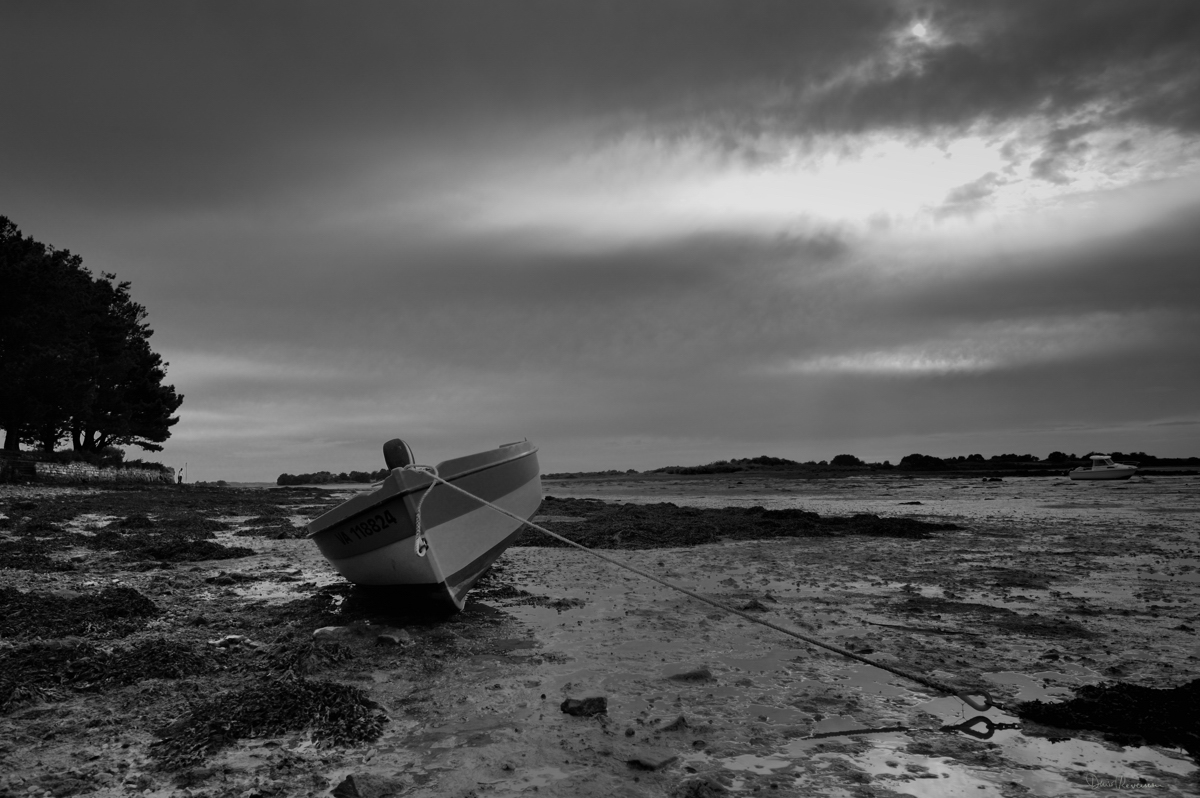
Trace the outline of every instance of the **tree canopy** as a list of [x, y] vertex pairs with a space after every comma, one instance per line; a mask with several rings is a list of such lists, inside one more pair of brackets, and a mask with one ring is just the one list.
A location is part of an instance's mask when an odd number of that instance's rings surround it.
[[67, 438], [75, 450], [95, 452], [110, 446], [133, 445], [158, 452], [179, 418], [173, 415], [183, 401], [172, 385], [164, 385], [167, 364], [150, 348], [146, 309], [132, 299], [129, 282], [117, 282], [114, 274], [104, 273], [95, 278], [83, 265], [81, 257], [25, 237], [7, 217], [0, 216], [0, 343], [0, 428], [5, 429], [4, 450], [18, 450], [23, 442], [50, 451]]

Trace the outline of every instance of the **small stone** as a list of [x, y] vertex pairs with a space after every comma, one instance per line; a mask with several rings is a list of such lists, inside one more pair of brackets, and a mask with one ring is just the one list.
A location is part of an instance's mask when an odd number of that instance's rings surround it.
[[248, 643], [250, 642], [249, 638], [243, 635], [228, 635], [224, 637], [216, 640], [209, 640], [208, 643], [217, 647], [228, 648]]
[[[712, 776], [693, 779], [683, 782], [671, 793], [678, 798], [719, 798], [728, 794], [729, 790]], [[775, 788], [776, 784], [771, 784], [771, 788]]]
[[677, 755], [665, 753], [644, 752], [626, 760], [630, 767], [640, 770], [656, 771], [666, 767], [678, 759]]
[[411, 643], [413, 639], [411, 634], [407, 631], [403, 629], [389, 627], [385, 627], [379, 631], [376, 637], [376, 645], [385, 646], [399, 646]]
[[353, 776], [348, 774], [331, 792], [332, 798], [361, 798], [361, 794], [358, 789]]
[[685, 717], [682, 714], [673, 721], [662, 728], [661, 731], [673, 732], [674, 731], [680, 731], [689, 728], [689, 725]]
[[709, 669], [705, 667], [702, 667], [672, 675], [667, 678], [675, 681], [692, 682], [707, 681], [713, 679], [713, 675]]
[[348, 636], [352, 633], [351, 628], [346, 626], [329, 626], [316, 629], [312, 634], [313, 640], [332, 640]]
[[566, 699], [560, 704], [560, 709], [563, 713], [580, 717], [591, 717], [607, 713], [607, 697], [589, 697], [582, 699]]

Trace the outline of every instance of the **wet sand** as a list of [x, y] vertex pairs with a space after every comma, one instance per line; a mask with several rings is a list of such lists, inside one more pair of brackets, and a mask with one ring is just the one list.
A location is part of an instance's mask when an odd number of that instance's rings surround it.
[[[467, 612], [446, 621], [405, 619], [356, 597], [303, 539], [243, 534], [266, 516], [298, 524], [337, 497], [316, 492], [245, 491], [234, 504], [197, 492], [192, 512], [222, 520], [215, 541], [253, 549], [253, 556], [176, 563], [142, 571], [144, 564], [74, 548], [56, 556], [78, 558], [72, 571], [1, 570], [0, 584], [28, 592], [92, 596], [105, 585], [128, 585], [160, 609], [141, 631], [96, 641], [113, 650], [156, 636], [214, 652], [221, 669], [83, 691], [64, 687], [20, 701], [0, 716], [0, 795], [398, 795], [431, 796], [602, 795], [1093, 795], [1154, 788], [1155, 794], [1190, 795], [1200, 788], [1195, 761], [1180, 749], [1108, 742], [1101, 733], [1042, 728], [995, 709], [981, 715], [958, 700], [794, 640], [569, 549], [524, 546], [510, 549], [474, 593]], [[877, 477], [800, 481], [729, 477], [547, 481], [547, 495], [654, 504], [799, 508], [827, 515], [875, 514], [957, 526], [921, 539], [843, 535], [745, 540], [605, 553], [697, 592], [891, 665], [963, 687], [988, 688], [1000, 703], [1070, 697], [1072, 687], [1116, 680], [1157, 688], [1174, 687], [1197, 676], [1200, 478], [1151, 476], [1116, 485], [1073, 483], [1063, 478], [967, 479]], [[305, 677], [356, 687], [389, 719], [376, 739], [361, 744], [322, 746], [305, 730], [235, 740], [192, 765], [168, 771], [153, 745], [165, 728], [208, 698], [259, 683], [275, 651], [310, 651]], [[57, 502], [54, 493], [0, 492], [1, 535], [16, 540], [23, 523]], [[129, 509], [128, 497], [98, 492], [94, 502], [122, 512], [94, 510], [61, 523], [67, 530], [101, 530]], [[335, 657], [300, 648], [318, 627], [340, 627]], [[606, 714], [579, 718], [561, 712], [563, 700], [604, 696]], [[540, 520], [564, 533], [579, 520], [549, 513]], [[396, 645], [377, 646], [379, 631], [400, 629]], [[153, 497], [142, 511], [154, 520]]]

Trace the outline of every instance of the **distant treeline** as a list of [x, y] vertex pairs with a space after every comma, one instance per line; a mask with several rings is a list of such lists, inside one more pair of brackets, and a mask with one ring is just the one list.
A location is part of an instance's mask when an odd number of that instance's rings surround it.
[[640, 473], [634, 469], [629, 469], [624, 471], [613, 469], [610, 470], [587, 472], [564, 472], [543, 474], [541, 478], [550, 479], [563, 479], [632, 475]]
[[1118, 451], [1100, 453], [1090, 452], [1081, 456], [1055, 451], [1043, 459], [1031, 454], [1001, 454], [985, 458], [978, 454], [942, 458], [920, 454], [910, 454], [901, 459], [898, 468], [912, 470], [965, 470], [985, 468], [1003, 468], [1056, 469], [1087, 464], [1092, 454], [1103, 454], [1112, 457], [1116, 462], [1131, 461], [1143, 466], [1200, 466], [1200, 458], [1161, 458], [1142, 452], [1123, 453]]
[[[985, 458], [982, 454], [942, 457], [916, 453], [904, 456], [897, 465], [887, 461], [871, 463], [849, 454], [840, 454], [828, 460], [802, 462], [779, 457], [763, 456], [725, 460], [694, 466], [668, 466], [645, 472], [678, 475], [697, 475], [765, 471], [810, 471], [814, 469], [944, 471], [1004, 469], [1060, 469], [1086, 464], [1092, 452], [1082, 455], [1071, 454], [1055, 451], [1043, 459], [1031, 454], [1000, 454]], [[307, 474], [281, 474], [276, 481], [279, 486], [311, 484], [348, 483], [370, 483], [380, 481], [390, 472], [385, 468], [374, 472], [355, 471], [339, 473], [324, 471]], [[1142, 452], [1105, 452], [1117, 461], [1134, 461], [1143, 466], [1200, 466], [1200, 458], [1161, 458]], [[602, 471], [546, 473], [541, 476], [546, 479], [569, 479], [635, 475], [641, 473], [634, 469], [623, 470], [611, 469]]]
[[277, 485], [282, 486], [313, 484], [348, 483], [370, 483], [382, 480], [391, 472], [385, 468], [374, 472], [353, 471], [349, 472], [335, 473], [324, 471], [294, 475], [285, 473], [280, 475], [277, 479]]
[[[1044, 459], [1031, 454], [1006, 453], [985, 457], [980, 454], [940, 457], [916, 453], [904, 456], [897, 465], [887, 461], [876, 463], [866, 462], [854, 455], [840, 454], [828, 460], [802, 462], [779, 457], [763, 456], [716, 461], [704, 465], [686, 466], [672, 465], [645, 472], [678, 475], [696, 475], [767, 471], [807, 471], [826, 468], [834, 469], [938, 471], [1008, 469], [1060, 469], [1086, 464], [1092, 452], [1080, 455], [1054, 451]], [[1200, 466], [1200, 458], [1161, 458], [1142, 452], [1105, 452], [1118, 461], [1136, 461], [1142, 466]], [[607, 471], [545, 474], [545, 479], [607, 476], [619, 476], [639, 473], [631, 469], [627, 471], [611, 470]]]

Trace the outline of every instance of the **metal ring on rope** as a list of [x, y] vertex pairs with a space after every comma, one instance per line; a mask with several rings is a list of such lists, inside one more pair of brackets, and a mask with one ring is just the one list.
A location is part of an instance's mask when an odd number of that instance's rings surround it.
[[[423, 505], [436, 483], [432, 481], [418, 502], [415, 515], [414, 550], [418, 557], [425, 557], [429, 549], [429, 543], [423, 532], [422, 525], [422, 511]], [[435, 466], [427, 466], [411, 464], [403, 466], [403, 470], [425, 473], [437, 480], [441, 479], [438, 474]]]

